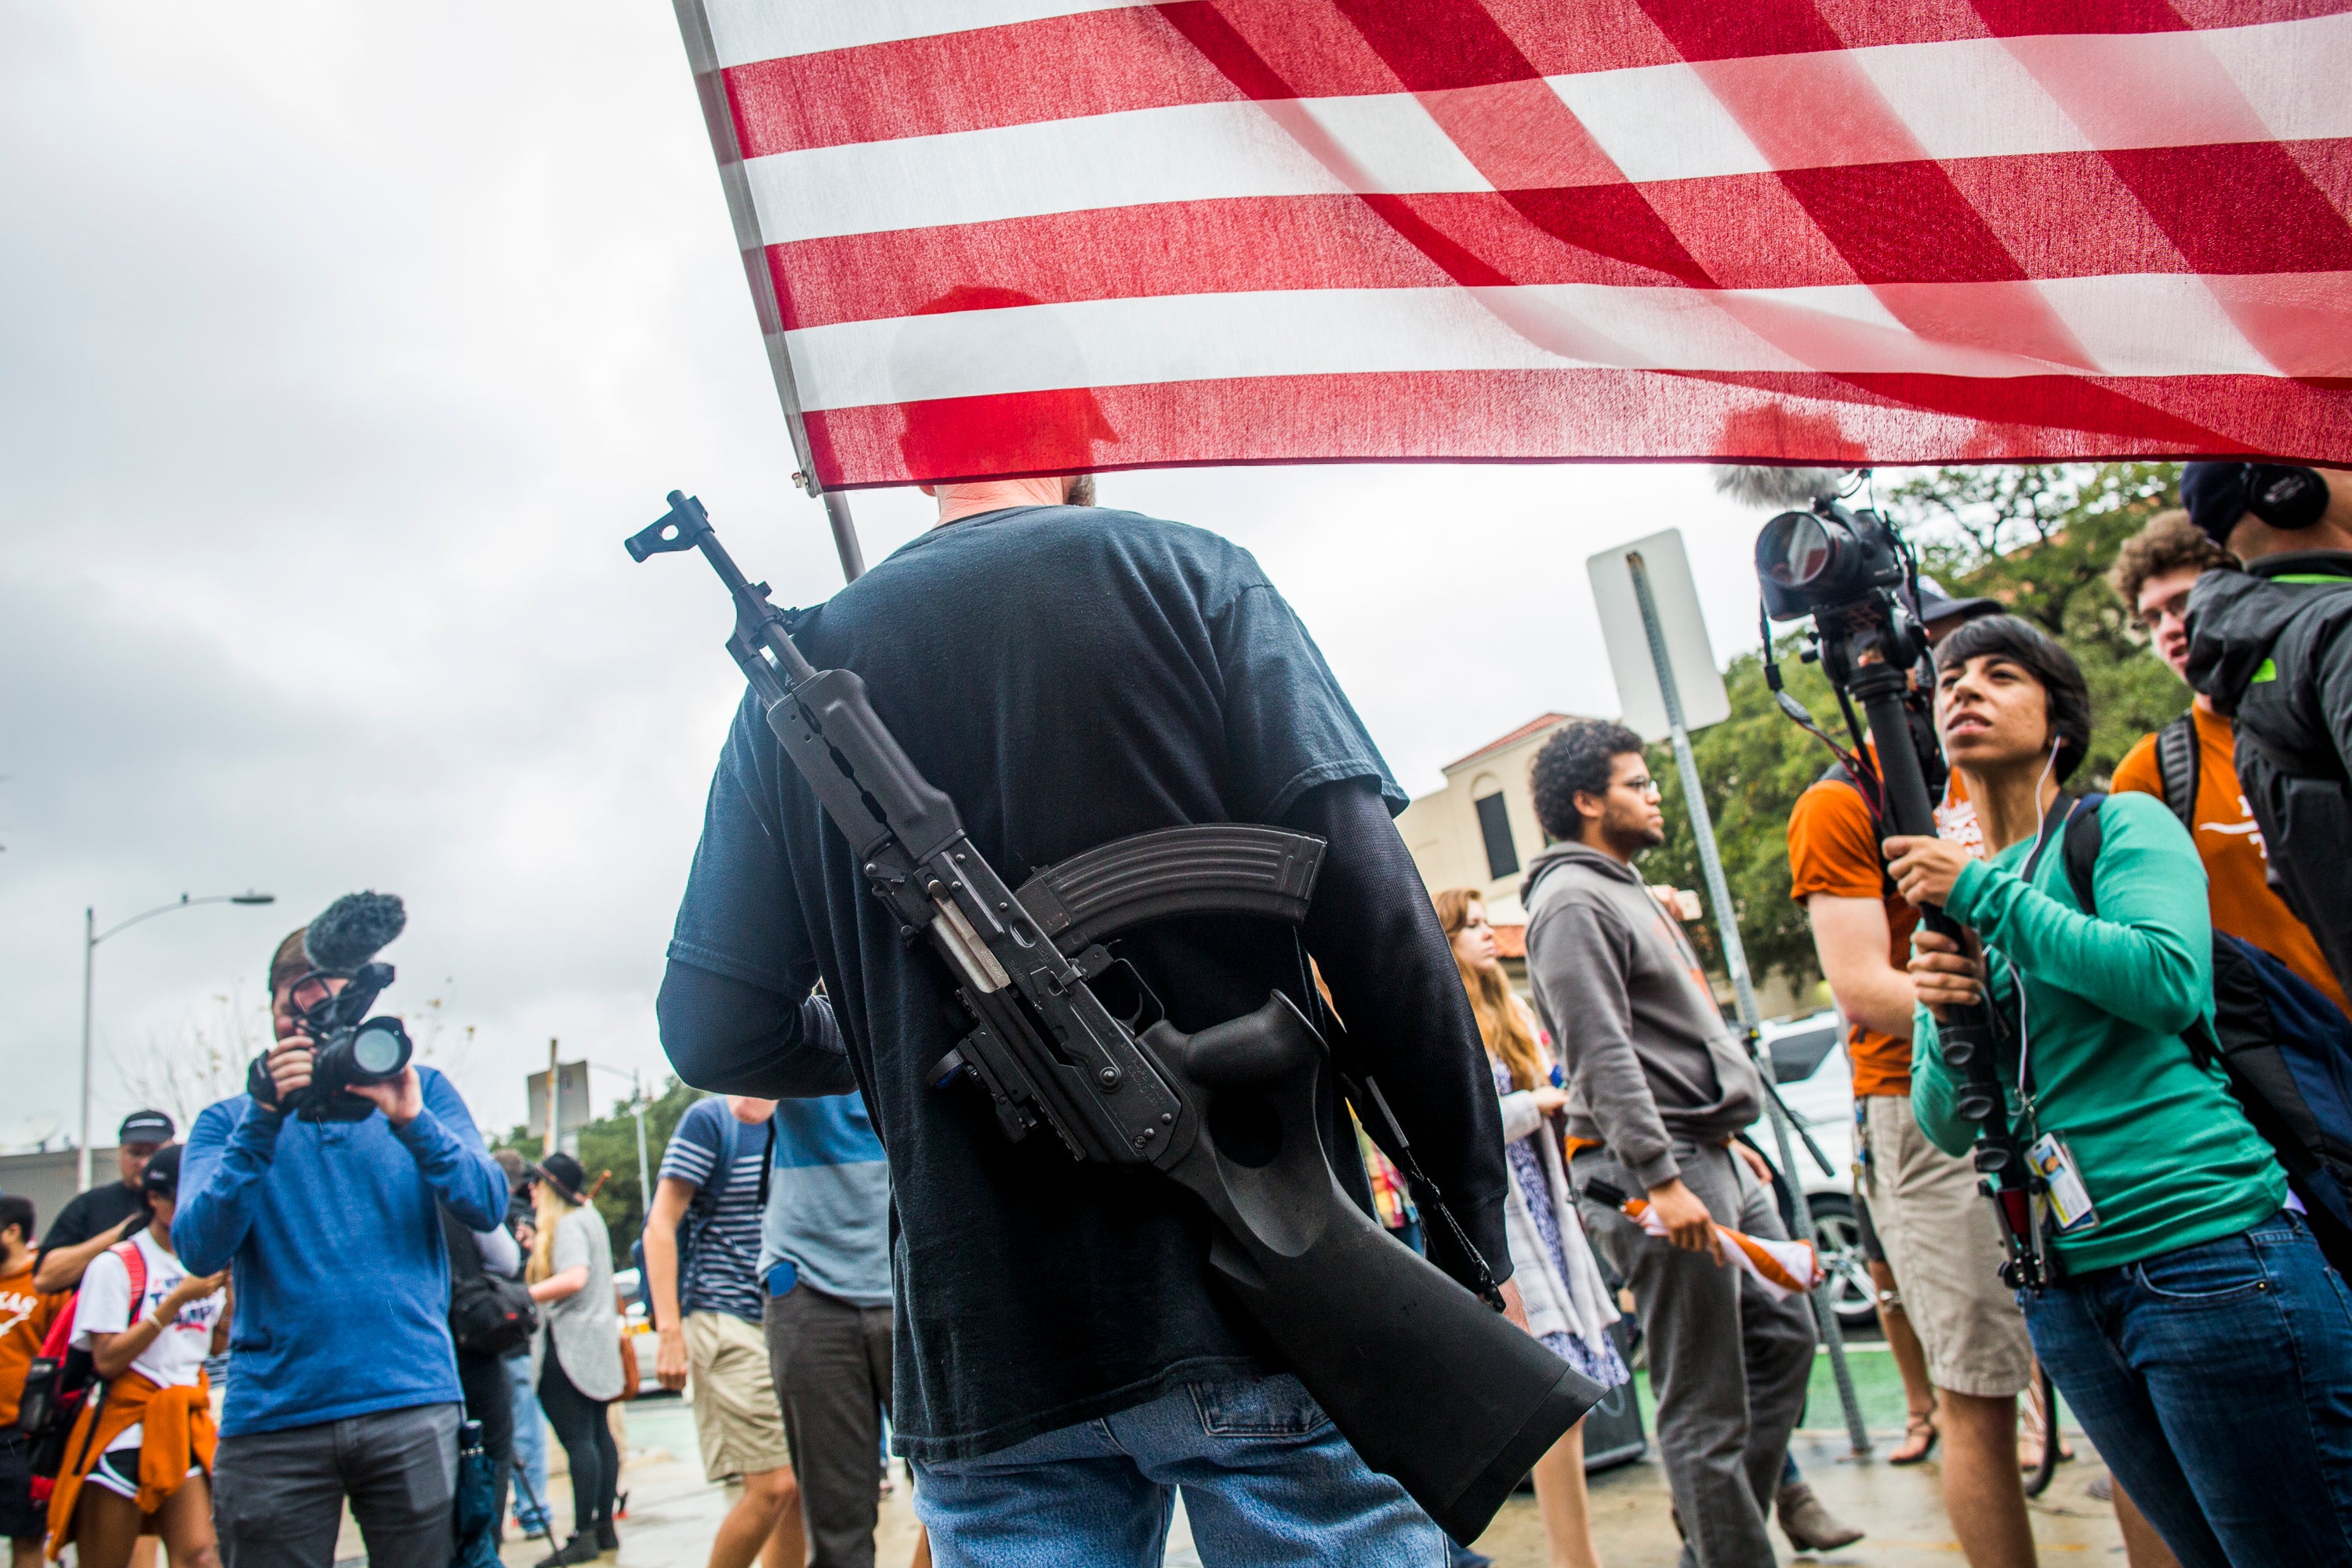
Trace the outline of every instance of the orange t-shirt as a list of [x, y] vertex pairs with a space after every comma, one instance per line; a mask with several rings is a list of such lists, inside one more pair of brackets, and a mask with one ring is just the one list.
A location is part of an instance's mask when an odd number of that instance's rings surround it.
[[33, 1290], [34, 1268], [29, 1262], [21, 1271], [0, 1278], [0, 1427], [11, 1427], [16, 1421], [24, 1380], [57, 1313], [70, 1298], [69, 1293], [44, 1294]]
[[[2196, 707], [2192, 710], [2199, 743], [2198, 786], [2191, 835], [2208, 876], [2210, 913], [2215, 927], [2274, 956], [2351, 1015], [2345, 992], [2309, 931], [2266, 884], [2266, 848], [2234, 769], [2234, 728], [2230, 720]], [[2110, 786], [2115, 793], [2137, 792], [2162, 797], [2163, 791], [2154, 734], [2137, 743], [2115, 771]]]
[[[1822, 779], [1807, 789], [1793, 807], [1786, 837], [1794, 900], [1801, 903], [1818, 892], [1843, 898], [1883, 898], [1889, 929], [1889, 962], [1898, 970], [1906, 970], [1919, 911], [1886, 889], [1878, 828], [1859, 789], [1843, 783]], [[1854, 1096], [1909, 1094], [1912, 1042], [1853, 1024], [1847, 1041]], [[1981, 832], [1956, 775], [1937, 813], [1939, 835], [1961, 844], [1981, 858]]]

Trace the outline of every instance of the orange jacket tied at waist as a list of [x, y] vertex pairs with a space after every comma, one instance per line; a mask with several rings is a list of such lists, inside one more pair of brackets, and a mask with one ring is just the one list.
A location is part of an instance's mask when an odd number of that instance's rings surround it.
[[133, 1426], [143, 1424], [136, 1504], [142, 1513], [152, 1513], [185, 1481], [193, 1464], [212, 1470], [216, 1436], [210, 1407], [208, 1378], [201, 1375], [196, 1385], [161, 1388], [142, 1374], [131, 1370], [106, 1385], [102, 1396], [87, 1404], [75, 1423], [49, 1503], [47, 1557], [57, 1561], [70, 1533], [73, 1512], [83, 1482], [114, 1439]]

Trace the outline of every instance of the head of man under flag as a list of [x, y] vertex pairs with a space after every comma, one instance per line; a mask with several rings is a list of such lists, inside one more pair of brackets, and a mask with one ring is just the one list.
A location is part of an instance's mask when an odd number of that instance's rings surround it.
[[892, 347], [891, 370], [895, 386], [952, 384], [969, 375], [1015, 365], [1027, 388], [979, 396], [910, 398], [905, 404], [901, 449], [909, 473], [928, 492], [935, 483], [983, 477], [1077, 474], [1070, 504], [1091, 505], [1098, 447], [1119, 440], [1093, 392], [1083, 350], [1066, 327], [1031, 296], [1008, 289], [964, 285], [931, 300], [904, 324]]

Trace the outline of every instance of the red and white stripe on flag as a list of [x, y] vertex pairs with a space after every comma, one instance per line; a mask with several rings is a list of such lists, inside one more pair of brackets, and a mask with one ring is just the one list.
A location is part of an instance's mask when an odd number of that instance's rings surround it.
[[823, 486], [1205, 462], [1705, 458], [1859, 463], [2241, 452], [2352, 461], [2352, 0], [677, 0], [779, 380]]

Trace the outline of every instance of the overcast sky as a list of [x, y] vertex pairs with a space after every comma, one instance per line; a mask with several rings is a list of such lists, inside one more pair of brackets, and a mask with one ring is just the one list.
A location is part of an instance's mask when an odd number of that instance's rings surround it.
[[[192, 909], [132, 928], [98, 950], [98, 1141], [132, 1104], [126, 1070], [238, 994], [256, 1001], [274, 942], [344, 890], [395, 889], [412, 910], [387, 1005], [413, 1012], [435, 997], [449, 1025], [434, 1054], [494, 1129], [521, 1118], [524, 1078], [558, 1036], [565, 1058], [659, 1070], [651, 1003], [737, 676], [719, 647], [727, 610], [707, 572], [633, 568], [619, 546], [679, 486], [703, 498], [739, 556], [788, 604], [818, 601], [840, 584], [819, 505], [802, 498], [670, 7], [657, 0], [519, 5], [129, 5], [120, 0], [18, 0], [0, 20], [0, 1144], [76, 1125], [83, 907], [101, 927], [180, 895], [268, 889], [277, 907]], [[1754, 644], [1753, 516], [1714, 498], [1703, 469], [1594, 465], [1192, 470], [1106, 476], [1102, 500], [1217, 529], [1251, 549], [1299, 609], [1409, 790], [1435, 788], [1441, 764], [1544, 710], [1616, 711], [1582, 563], [1599, 547], [1672, 525], [1685, 531], [1718, 657]], [[930, 503], [914, 491], [866, 492], [854, 500], [871, 561], [920, 530]]]

